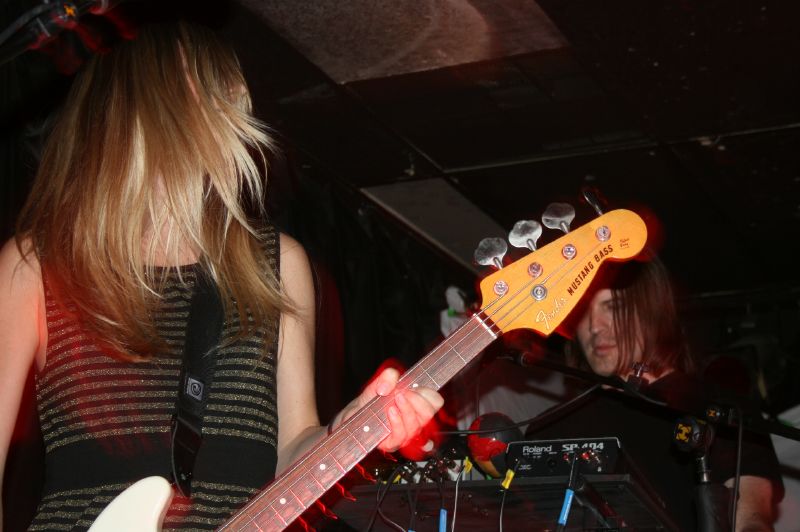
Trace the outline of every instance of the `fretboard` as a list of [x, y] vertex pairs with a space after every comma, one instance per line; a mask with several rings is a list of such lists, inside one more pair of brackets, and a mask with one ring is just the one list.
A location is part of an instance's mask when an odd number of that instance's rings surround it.
[[[327, 438], [320, 442], [231, 518], [220, 530], [252, 530], [275, 531], [283, 530], [375, 448], [390, 432], [386, 411], [393, 396], [375, 398], [343, 423]], [[479, 354], [500, 334], [493, 324], [482, 312], [475, 315], [405, 373], [396, 386], [400, 390], [426, 387], [438, 390]]]

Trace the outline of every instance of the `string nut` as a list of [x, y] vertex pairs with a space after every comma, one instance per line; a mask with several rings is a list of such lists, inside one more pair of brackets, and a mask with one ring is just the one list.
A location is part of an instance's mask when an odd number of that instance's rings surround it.
[[562, 249], [562, 256], [568, 260], [572, 260], [577, 254], [577, 250], [575, 246], [571, 244], [566, 244]]

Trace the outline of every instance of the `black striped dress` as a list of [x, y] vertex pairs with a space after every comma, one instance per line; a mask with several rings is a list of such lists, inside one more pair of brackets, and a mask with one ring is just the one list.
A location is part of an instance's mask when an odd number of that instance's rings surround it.
[[[76, 323], [60, 310], [45, 286], [48, 336], [47, 361], [36, 382], [38, 409], [46, 449], [45, 488], [31, 530], [85, 530], [112, 499], [135, 480], [156, 474], [170, 479], [170, 419], [174, 412], [186, 326], [196, 271], [195, 265], [180, 268], [185, 284], [179, 281], [178, 271], [169, 272], [164, 304], [156, 319], [159, 332], [170, 350], [144, 363], [127, 363], [109, 357], [91, 341]], [[176, 495], [164, 524], [164, 530], [214, 529], [274, 477], [277, 445], [276, 342], [265, 345], [262, 329], [251, 337], [219, 347], [214, 378], [203, 426], [204, 439], [197, 458], [191, 501]], [[277, 271], [278, 237], [273, 231], [267, 243], [269, 265]], [[222, 338], [236, 336], [237, 326], [225, 322]]]

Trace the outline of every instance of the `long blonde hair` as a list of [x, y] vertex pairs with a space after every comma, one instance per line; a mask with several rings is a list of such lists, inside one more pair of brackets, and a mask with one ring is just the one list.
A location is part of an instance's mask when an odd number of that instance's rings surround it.
[[257, 324], [276, 319], [286, 307], [277, 278], [267, 265], [258, 230], [250, 216], [264, 217], [265, 153], [273, 146], [264, 126], [251, 115], [251, 100], [236, 56], [209, 28], [183, 23], [143, 27], [133, 39], [118, 44], [110, 52], [94, 56], [76, 78], [46, 144], [36, 179], [17, 226], [17, 239], [30, 238], [47, 280], [61, 300], [70, 300], [87, 329], [123, 359], [137, 359], [145, 356], [160, 344], [151, 315], [159, 303], [158, 292], [167, 270], [156, 268], [157, 261], [175, 266], [183, 262], [187, 248], [198, 255], [203, 270], [218, 284], [229, 317], [237, 310], [244, 331], [249, 329], [248, 313]]

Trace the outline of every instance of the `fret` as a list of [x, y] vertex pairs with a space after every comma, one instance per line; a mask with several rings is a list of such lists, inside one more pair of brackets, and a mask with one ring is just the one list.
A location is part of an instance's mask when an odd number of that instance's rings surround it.
[[327, 454], [308, 468], [308, 472], [319, 484], [328, 489], [340, 479], [346, 471], [342, 468], [331, 457]]
[[345, 423], [353, 438], [357, 438], [363, 446], [371, 450], [376, 446], [388, 435], [389, 431], [388, 423], [385, 419], [385, 410], [393, 399], [381, 397], [369, 404]]
[[310, 505], [315, 500], [322, 496], [327, 491], [328, 487], [317, 481], [314, 475], [304, 474], [293, 483], [290, 488], [293, 494], [299, 499], [303, 501], [306, 506]]
[[371, 431], [374, 434], [380, 434], [381, 439], [390, 433], [390, 429], [386, 415], [385, 410], [387, 403], [393, 402], [393, 398], [389, 398], [382, 401], [383, 405], [377, 410], [371, 411], [372, 415], [372, 419], [376, 421], [369, 426], [374, 427]]
[[[238, 514], [236, 519], [228, 523], [225, 528], [231, 528], [236, 531], [249, 530], [266, 530], [266, 524], [272, 522], [277, 529], [288, 526], [294, 518], [293, 516], [284, 517], [280, 515], [273, 504], [265, 504], [264, 506], [256, 505], [247, 508], [247, 513]], [[278, 505], [276, 500], [275, 505]]]
[[[248, 530], [256, 530], [260, 531], [267, 530], [263, 527], [258, 525], [257, 519], [267, 520], [266, 515], [273, 515], [272, 508], [263, 508], [253, 517], [247, 514], [247, 509], [239, 513], [232, 519], [225, 524], [220, 530], [235, 530], [238, 532]], [[274, 520], [276, 530], [279, 530], [287, 526], [278, 515]]]
[[343, 424], [343, 430], [352, 441], [355, 442], [358, 447], [362, 452], [365, 457], [373, 448], [366, 442], [362, 442], [363, 430], [350, 424]]
[[487, 335], [485, 330], [468, 321], [464, 326], [455, 333], [444, 343], [421, 361], [414, 369], [414, 380], [418, 385], [439, 388], [439, 383], [447, 382], [488, 345], [495, 337], [491, 335]]
[[457, 355], [463, 366], [470, 362], [472, 358], [466, 359], [464, 358], [458, 348], [458, 345], [453, 345], [449, 339], [443, 343], [448, 347], [448, 354], [453, 353]]
[[[436, 380], [446, 383], [451, 375], [448, 369], [451, 358], [445, 352], [444, 356], [441, 356], [436, 359], [431, 361], [427, 368], [426, 373], [433, 376], [435, 381]], [[463, 364], [460, 364], [459, 361], [455, 361], [457, 365], [458, 369], [463, 368]]]
[[465, 366], [459, 359], [455, 359], [452, 357], [445, 356], [434, 362], [428, 370], [429, 373], [433, 373], [436, 378], [441, 381], [447, 382], [459, 371]]
[[360, 460], [364, 458], [365, 454], [362, 447], [355, 438], [350, 437], [345, 439], [331, 451], [330, 455], [334, 457], [338, 464], [348, 471], [357, 464]]
[[403, 380], [409, 380], [413, 382], [408, 388], [413, 389], [420, 387], [426, 387], [434, 389], [437, 389], [434, 381], [424, 372], [421, 369], [413, 368], [403, 376], [406, 378]]
[[257, 530], [260, 531], [266, 529], [262, 526], [258, 526], [258, 522], [265, 523], [271, 520], [275, 523], [275, 529], [279, 530], [288, 525], [288, 524], [275, 510], [272, 505], [268, 503], [267, 493], [269, 493], [269, 489], [263, 492], [244, 507], [236, 514], [234, 518], [227, 522], [220, 530], [253, 531]]
[[[388, 433], [388, 430], [383, 430], [383, 425], [370, 422], [375, 415], [370, 415], [366, 412], [357, 419], [361, 423], [347, 423], [343, 425], [342, 429], [355, 445], [351, 451], [355, 457], [356, 453], [360, 454], [359, 461], [364, 458], [370, 452], [375, 449]], [[363, 427], [369, 427], [370, 431], [365, 431]]]
[[423, 372], [433, 384], [435, 389], [437, 390], [441, 388], [441, 386], [425, 367], [420, 367]]
[[[262, 532], [268, 529], [258, 525], [256, 521], [250, 521], [244, 524], [237, 524], [237, 529], [236, 527], [237, 532], [241, 532], [245, 531], [250, 532]], [[275, 528], [277, 531], [280, 527], [277, 524], [281, 521], [276, 520], [276, 524]]]
[[[297, 498], [291, 490], [287, 489], [277, 497], [277, 498], [270, 506], [278, 517], [285, 523], [289, 523], [297, 517], [306, 507], [301, 500]], [[258, 522], [261, 524], [266, 524], [266, 520], [261, 517], [269, 517], [266, 515], [259, 517]]]

